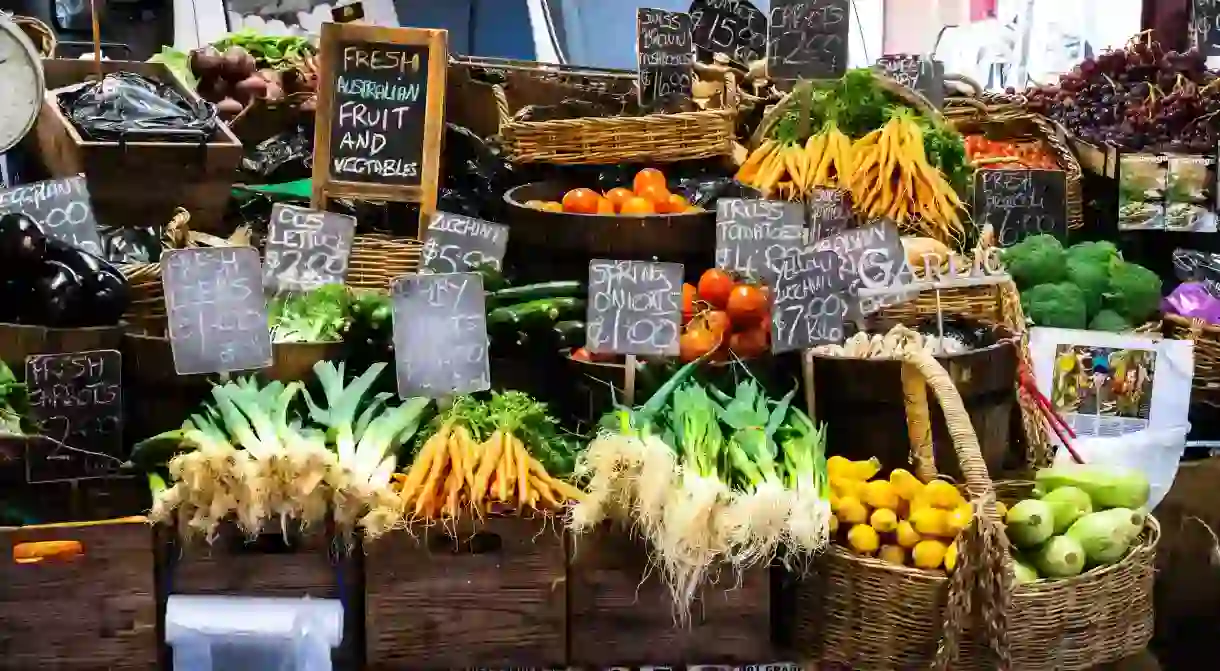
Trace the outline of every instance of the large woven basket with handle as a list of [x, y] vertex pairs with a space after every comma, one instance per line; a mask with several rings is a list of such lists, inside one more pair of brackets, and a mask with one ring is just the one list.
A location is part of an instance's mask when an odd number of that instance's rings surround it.
[[[1068, 579], [1013, 585], [1008, 542], [996, 509], [997, 488], [989, 476], [963, 403], [948, 373], [929, 353], [905, 352], [901, 359], [914, 375], [922, 376], [941, 406], [964, 478], [963, 491], [975, 514], [957, 540], [960, 558], [952, 575], [896, 565], [831, 545], [796, 588], [793, 646], [797, 654], [821, 664], [842, 664], [858, 671], [925, 668], [980, 671], [1078, 671], [1129, 656], [1145, 647], [1152, 634], [1152, 570], [1159, 527], [1150, 515], [1141, 543], [1118, 564]], [[934, 463], [931, 453], [913, 454], [921, 478], [927, 478]], [[926, 409], [907, 408], [912, 417], [927, 416]], [[928, 443], [913, 440], [913, 451]], [[912, 436], [925, 431], [911, 427]]]

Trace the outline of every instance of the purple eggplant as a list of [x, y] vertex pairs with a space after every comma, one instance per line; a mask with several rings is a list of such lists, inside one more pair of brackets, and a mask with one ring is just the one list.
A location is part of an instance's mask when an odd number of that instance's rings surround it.
[[84, 310], [88, 299], [81, 277], [75, 270], [63, 262], [55, 260], [46, 260], [44, 266], [45, 274], [34, 282], [35, 306], [30, 316], [34, 323], [53, 328], [67, 328], [91, 325], [89, 316]]
[[45, 257], [46, 249], [46, 237], [37, 221], [24, 213], [7, 213], [0, 216], [0, 262], [13, 270], [20, 269], [23, 273], [39, 266]]
[[56, 239], [47, 239], [46, 244], [46, 261], [62, 264], [76, 273], [84, 293], [84, 300], [81, 306], [82, 314], [79, 321], [88, 326], [105, 326], [117, 324], [129, 305], [129, 286], [125, 277], [112, 265], [100, 257]]

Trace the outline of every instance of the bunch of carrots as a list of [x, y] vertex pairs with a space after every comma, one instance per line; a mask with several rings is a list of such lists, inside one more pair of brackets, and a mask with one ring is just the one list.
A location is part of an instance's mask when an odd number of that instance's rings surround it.
[[794, 139], [767, 139], [747, 157], [735, 177], [738, 181], [758, 189], [768, 198], [775, 193], [789, 200], [800, 200], [813, 188], [846, 188], [853, 171], [854, 152], [851, 140], [832, 122], [828, 122], [819, 133], [809, 135], [803, 145]]
[[395, 478], [405, 514], [410, 522], [458, 518], [468, 514], [480, 516], [492, 510], [513, 509], [524, 513], [528, 508], [543, 513], [561, 511], [567, 502], [582, 500], [583, 492], [551, 474], [546, 464], [554, 471], [570, 473], [573, 460], [566, 441], [559, 437], [554, 420], [547, 416], [544, 405], [519, 392], [494, 393], [490, 401], [483, 403], [471, 397], [459, 397], [449, 411], [438, 418], [435, 432], [426, 439], [406, 473], [395, 474]]

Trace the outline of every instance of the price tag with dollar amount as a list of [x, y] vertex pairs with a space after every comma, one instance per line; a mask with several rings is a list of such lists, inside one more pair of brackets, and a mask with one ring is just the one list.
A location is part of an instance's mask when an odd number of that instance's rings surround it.
[[648, 105], [671, 94], [677, 94], [687, 97], [691, 96], [691, 70], [694, 54], [691, 32], [691, 18], [689, 14], [640, 7], [637, 12], [637, 53], [640, 101], [642, 105]]
[[944, 66], [942, 62], [910, 54], [883, 55], [877, 62], [876, 67], [880, 72], [898, 83], [922, 94], [938, 109], [943, 108], [944, 90]]
[[422, 257], [424, 267], [432, 272], [439, 273], [465, 272], [488, 266], [498, 271], [502, 270], [502, 265], [508, 242], [509, 227], [475, 218], [443, 212], [433, 214], [425, 234]]
[[770, 12], [767, 74], [772, 78], [781, 80], [838, 78], [845, 73], [848, 62], [848, 43], [850, 20], [851, 0], [772, 0]]
[[777, 353], [842, 342], [844, 335], [844, 317], [847, 312], [851, 291], [854, 284], [849, 276], [843, 273], [844, 259], [833, 249], [815, 250], [802, 252], [785, 260], [777, 277], [773, 293], [772, 326], [772, 352]]
[[773, 286], [782, 260], [800, 252], [804, 239], [803, 208], [800, 203], [764, 200], [721, 198], [717, 203], [716, 267], [736, 272], [747, 277], [760, 279], [768, 286]]
[[688, 10], [692, 20], [692, 37], [701, 61], [710, 61], [712, 55], [719, 53], [725, 54], [744, 66], [766, 56], [767, 32], [767, 16], [748, 0], [693, 0]]
[[28, 394], [30, 418], [38, 427], [38, 433], [52, 440], [35, 442], [26, 449], [27, 479], [31, 483], [106, 476], [115, 473], [124, 449], [121, 379], [122, 359], [120, 352], [113, 350], [96, 350], [72, 353], [32, 355], [25, 359], [25, 382]]
[[262, 275], [258, 252], [250, 247], [198, 248], [165, 251], [161, 256], [162, 281], [168, 318], [168, 328], [175, 368], [179, 375], [205, 374], [254, 370], [269, 367], [273, 361], [266, 303], [262, 287]]
[[589, 264], [586, 349], [593, 353], [676, 356], [679, 352], [679, 340], [681, 320], [681, 292], [683, 273], [683, 264], [640, 261], [627, 261], [594, 259]]
[[408, 275], [395, 279], [391, 287], [393, 310], [393, 332], [398, 390], [401, 397], [424, 396], [434, 398], [487, 390], [490, 386], [490, 376], [483, 279], [478, 273], [454, 273]]
[[19, 212], [27, 215], [39, 223], [46, 235], [100, 257], [105, 257], [85, 177], [76, 176], [67, 178], [47, 180], [0, 191], [0, 213]]
[[263, 286], [272, 291], [307, 291], [326, 284], [342, 284], [346, 275], [357, 220], [351, 216], [277, 203], [272, 209], [263, 265]]
[[834, 251], [844, 260], [839, 268], [841, 277], [851, 285], [844, 318], [849, 321], [857, 321], [867, 315], [912, 299], [919, 292], [906, 287], [914, 281], [914, 274], [907, 262], [899, 230], [893, 221], [882, 219], [858, 228], [846, 230], [816, 243], [812, 249]]
[[983, 169], [975, 173], [973, 195], [973, 211], [976, 224], [981, 228], [986, 224], [992, 225], [999, 247], [1009, 247], [1032, 235], [1050, 234], [1066, 244], [1068, 240], [1067, 207], [1066, 202], [1067, 185], [1065, 172], [1059, 170], [1021, 169]]
[[805, 205], [808, 228], [808, 241], [815, 243], [845, 230], [850, 227], [855, 218], [852, 207], [852, 197], [848, 190], [819, 187], [814, 187], [806, 197]]

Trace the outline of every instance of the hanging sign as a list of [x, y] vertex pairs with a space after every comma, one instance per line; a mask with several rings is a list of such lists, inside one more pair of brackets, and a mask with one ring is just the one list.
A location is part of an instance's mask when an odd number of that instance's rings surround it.
[[813, 187], [805, 199], [808, 241], [814, 243], [846, 230], [854, 219], [851, 195], [848, 190], [819, 187]]
[[640, 261], [624, 261], [593, 259], [589, 265], [586, 350], [595, 354], [603, 353], [676, 356], [679, 352], [679, 340], [681, 320], [681, 291], [683, 272], [683, 264]]
[[776, 353], [842, 342], [844, 335], [843, 325], [851, 290], [855, 287], [850, 277], [843, 272], [844, 259], [834, 249], [811, 249], [785, 259], [780, 269], [773, 292], [772, 325], [772, 352]]
[[802, 204], [782, 201], [723, 198], [717, 200], [716, 267], [761, 280], [768, 286], [773, 286], [780, 265], [784, 259], [800, 252], [804, 239], [803, 210]]
[[393, 311], [393, 338], [395, 350], [398, 391], [402, 399], [421, 395], [435, 398], [487, 390], [490, 385], [485, 303], [482, 277], [476, 272], [408, 275], [395, 279], [391, 287]]
[[19, 212], [27, 215], [39, 223], [46, 235], [105, 259], [85, 177], [79, 176], [47, 180], [0, 191], [0, 213]]
[[1067, 191], [1066, 174], [1061, 170], [1021, 169], [984, 169], [977, 171], [974, 178], [973, 201], [974, 218], [979, 228], [989, 223], [995, 232], [997, 244], [1001, 247], [1009, 247], [1032, 235], [1050, 234], [1066, 244], [1068, 235], [1066, 195]]
[[850, 22], [850, 0], [772, 0], [770, 12], [767, 71], [770, 78], [782, 80], [838, 78], [846, 72], [848, 61], [848, 41]]
[[488, 266], [498, 271], [502, 270], [502, 265], [508, 241], [509, 227], [475, 218], [438, 211], [433, 216], [426, 232], [422, 252], [422, 260], [425, 268], [435, 273], [448, 273], [465, 272]]
[[355, 218], [347, 215], [313, 210], [277, 202], [272, 209], [263, 264], [263, 286], [272, 291], [308, 291], [326, 284], [342, 284], [347, 273], [350, 253], [356, 225]]
[[691, 18], [689, 14], [640, 7], [637, 12], [637, 38], [636, 42], [639, 79], [638, 84], [640, 103], [646, 106], [671, 94], [677, 94], [687, 97], [691, 96], [693, 52], [691, 32]]
[[748, 0], [692, 0], [688, 12], [692, 21], [692, 36], [700, 61], [710, 61], [713, 55], [719, 53], [725, 54], [738, 63], [747, 65], [765, 56], [767, 43], [767, 16]]
[[944, 92], [944, 66], [942, 62], [911, 54], [883, 55], [877, 62], [876, 67], [881, 73], [900, 84], [923, 95], [937, 109], [943, 108]]
[[26, 449], [27, 480], [32, 483], [106, 476], [114, 472], [124, 448], [121, 380], [122, 358], [120, 352], [112, 349], [59, 354], [42, 354], [26, 357], [25, 376], [30, 418], [38, 427], [38, 433], [52, 440], [31, 442]]
[[446, 31], [408, 28], [389, 28], [353, 23], [323, 23], [320, 45], [320, 70], [315, 132], [312, 208], [325, 211], [328, 199], [341, 196], [377, 200], [420, 203], [419, 237], [436, 206], [448, 58]]

